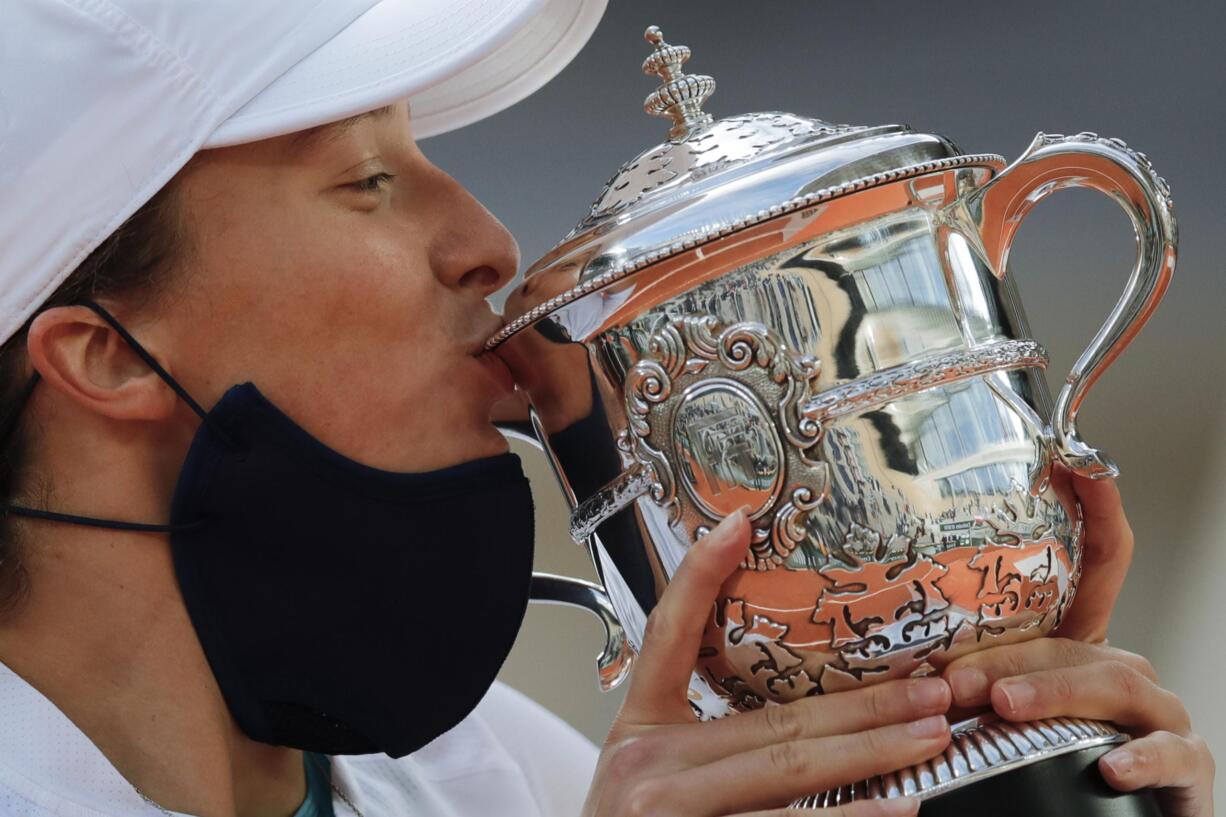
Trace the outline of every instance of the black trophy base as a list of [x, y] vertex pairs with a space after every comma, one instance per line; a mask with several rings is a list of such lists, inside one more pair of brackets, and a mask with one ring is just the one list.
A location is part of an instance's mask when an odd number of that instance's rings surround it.
[[1098, 758], [1116, 746], [1096, 746], [1057, 756], [982, 779], [939, 795], [923, 803], [919, 812], [920, 817], [1163, 817], [1151, 790], [1123, 794], [1109, 787], [1096, 766]]

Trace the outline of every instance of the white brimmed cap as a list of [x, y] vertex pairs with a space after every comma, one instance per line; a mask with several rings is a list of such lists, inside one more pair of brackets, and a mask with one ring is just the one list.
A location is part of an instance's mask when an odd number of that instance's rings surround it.
[[607, 0], [0, 0], [0, 342], [14, 335], [86, 256], [159, 190], [198, 150], [259, 140], [327, 123], [405, 99], [412, 103], [414, 135], [419, 139], [469, 124], [517, 102], [546, 83], [576, 55], [599, 21]]

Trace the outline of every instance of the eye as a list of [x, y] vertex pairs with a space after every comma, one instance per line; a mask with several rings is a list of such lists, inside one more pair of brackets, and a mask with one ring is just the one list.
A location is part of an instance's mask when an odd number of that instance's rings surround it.
[[392, 174], [384, 172], [380, 172], [348, 185], [350, 188], [360, 192], [377, 192], [385, 188], [396, 177]]

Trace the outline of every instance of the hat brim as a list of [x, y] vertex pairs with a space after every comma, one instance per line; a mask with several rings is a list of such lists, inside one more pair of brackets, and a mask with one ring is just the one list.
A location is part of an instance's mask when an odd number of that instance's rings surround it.
[[336, 121], [406, 99], [411, 102], [414, 136], [424, 138], [464, 126], [500, 111], [536, 91], [566, 66], [592, 35], [608, 0], [382, 0], [318, 49], [290, 68], [217, 128], [202, 147], [213, 148], [260, 140]]

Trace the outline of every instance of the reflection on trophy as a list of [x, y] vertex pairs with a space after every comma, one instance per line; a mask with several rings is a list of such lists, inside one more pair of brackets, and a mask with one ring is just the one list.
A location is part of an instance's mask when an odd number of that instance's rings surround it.
[[[1074, 421], [1087, 390], [1142, 327], [1158, 303], [1174, 270], [1176, 230], [1168, 188], [1145, 157], [1114, 138], [1042, 135], [1010, 166], [994, 154], [963, 154], [948, 139], [899, 126], [851, 127], [779, 112], [714, 119], [702, 109], [716, 82], [683, 71], [690, 49], [668, 44], [653, 26], [644, 71], [662, 80], [644, 108], [672, 122], [667, 141], [638, 155], [615, 173], [582, 222], [531, 269], [509, 307], [520, 315], [489, 341], [526, 372], [536, 431], [574, 508], [571, 535], [590, 547], [603, 587], [538, 578], [538, 595], [596, 608], [610, 629], [600, 675], [606, 688], [624, 677], [652, 607], [692, 543], [729, 513], [747, 507], [753, 540], [708, 620], [689, 695], [698, 717], [709, 718], [922, 673], [967, 652], [1044, 635], [1056, 628], [1074, 596], [1081, 562], [1081, 512], [1066, 480], [1052, 477], [1056, 461], [1084, 476], [1113, 476], [1116, 466], [1080, 438]], [[963, 814], [1007, 800], [1018, 814], [1157, 814], [1149, 795], [1116, 795], [1092, 777], [1094, 758], [1127, 737], [1110, 724], [1072, 718], [1012, 725], [985, 714], [957, 725], [950, 750], [925, 764], [804, 800], [810, 807], [907, 793], [925, 799], [923, 814]], [[1123, 295], [1052, 401], [1042, 375], [1049, 359], [1028, 328], [1007, 259], [1012, 238], [1032, 206], [1057, 189], [1077, 186], [1101, 191], [1122, 206], [1136, 229], [1139, 251]]]

